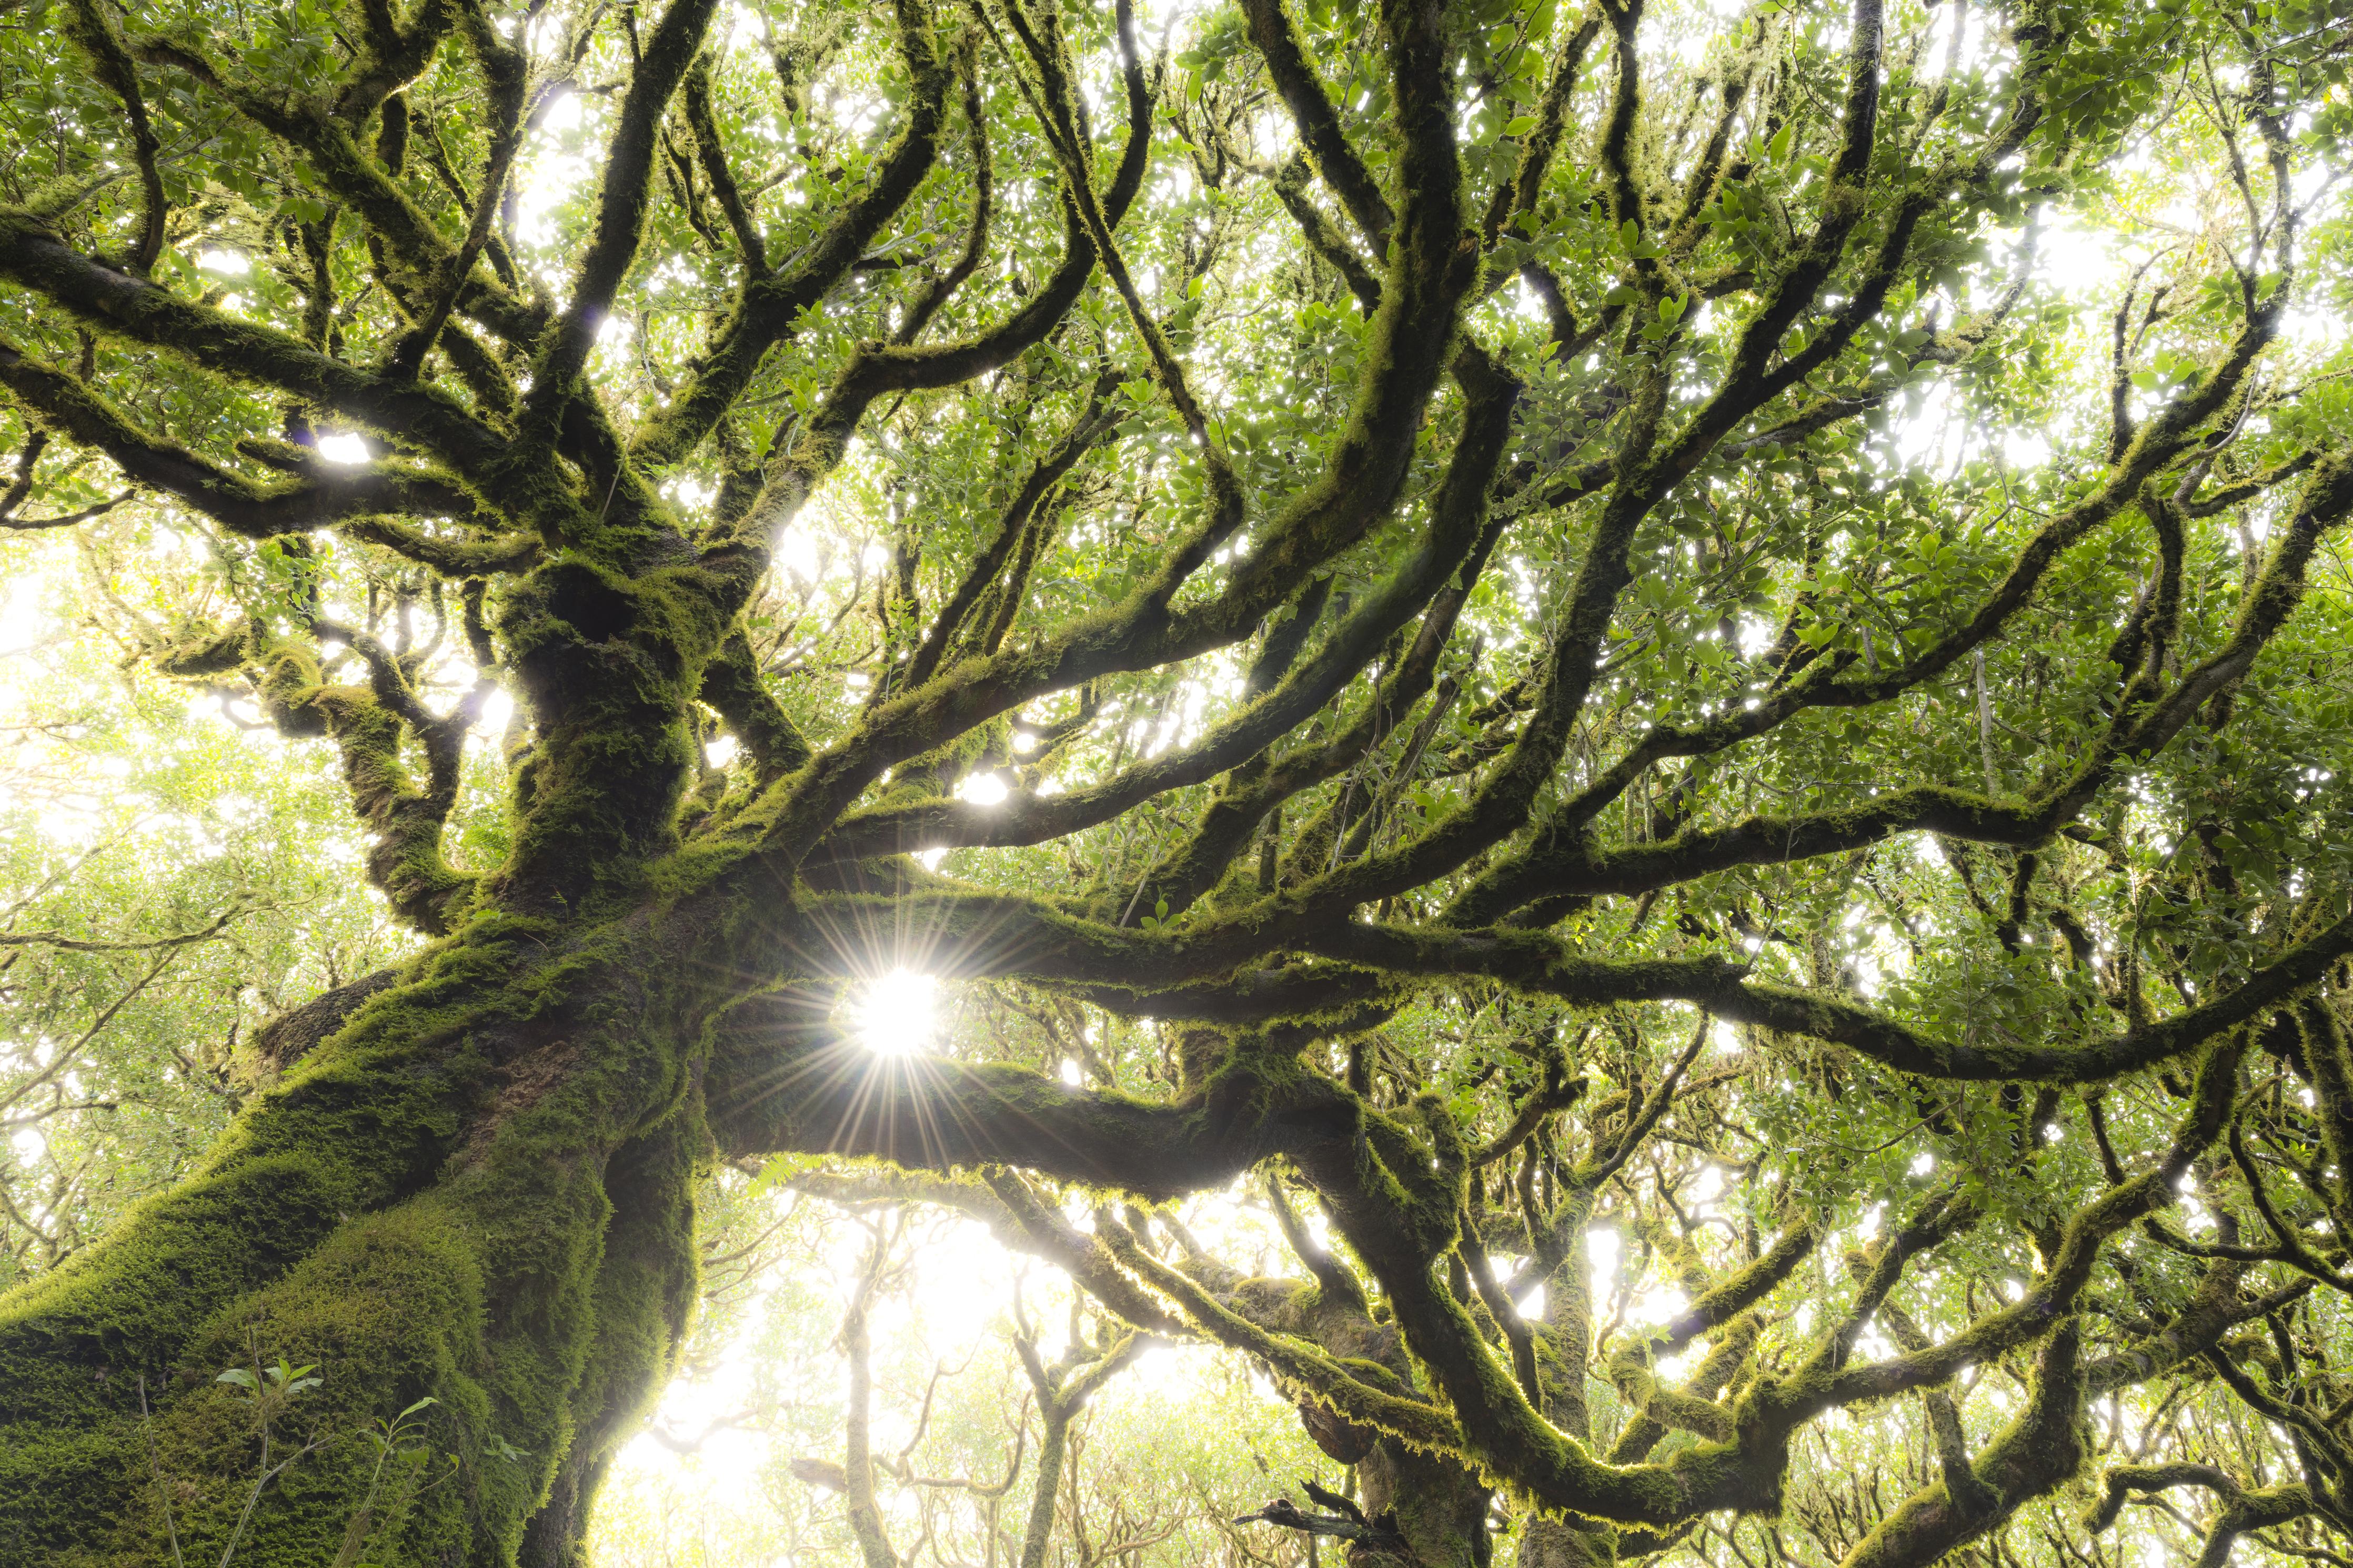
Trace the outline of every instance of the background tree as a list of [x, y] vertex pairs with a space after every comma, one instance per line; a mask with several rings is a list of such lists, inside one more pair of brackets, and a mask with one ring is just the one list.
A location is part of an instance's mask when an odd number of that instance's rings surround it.
[[[2342, 1314], [2348, 1095], [2341, 521], [2353, 501], [2336, 353], [2343, 21], [2320, 5], [1697, 6], [1260, 3], [1159, 18], [1025, 0], [866, 13], [483, 5], [140, 9], [75, 0], [1, 34], [3, 387], [21, 446], [1, 514], [16, 531], [87, 537], [79, 608], [142, 662], [340, 767], [369, 880], [417, 944], [257, 1035], [235, 1117], [185, 1173], [0, 1305], [0, 1540], [33, 1561], [575, 1562], [610, 1460], [673, 1368], [699, 1296], [698, 1195], [720, 1163], [880, 1160], [1050, 1258], [1133, 1328], [1212, 1340], [1263, 1366], [1353, 1484], [1239, 1525], [1435, 1563], [1486, 1561], [1503, 1522], [1531, 1563], [1677, 1552], [1917, 1564], [2046, 1531], [2051, 1553], [2090, 1558], [2124, 1509], [2179, 1520], [2215, 1563], [2242, 1536], [2317, 1553], [2349, 1506]], [[20, 927], [44, 963], [229, 930], [253, 899], [216, 887], [182, 921]], [[1252, 1173], [1291, 1266], [1242, 1269], [1167, 1205]], [[53, 1148], [100, 1117], [68, 1021], [16, 1053]], [[2090, 233], [2134, 257], [2096, 304], [2036, 279], [2049, 246], [2093, 272]], [[2060, 1518], [2056, 1489], [2099, 1474], [2088, 1517]], [[55, 1237], [64, 1192], [10, 1223]]]

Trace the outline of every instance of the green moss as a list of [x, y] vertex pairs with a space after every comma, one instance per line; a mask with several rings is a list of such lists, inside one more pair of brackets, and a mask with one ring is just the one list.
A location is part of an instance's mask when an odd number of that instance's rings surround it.
[[581, 1373], [568, 1393], [561, 1422], [562, 1452], [543, 1506], [524, 1528], [522, 1560], [549, 1568], [579, 1563], [596, 1489], [617, 1450], [670, 1374], [696, 1298], [700, 1257], [692, 1243], [694, 1185], [710, 1155], [699, 1110], [689, 1105], [615, 1156], [605, 1181], [615, 1211], [593, 1286], [594, 1328]]
[[143, 1564], [167, 1559], [165, 1507], [189, 1561], [217, 1560], [260, 1465], [249, 1403], [214, 1377], [255, 1357], [316, 1364], [322, 1384], [295, 1400], [273, 1432], [273, 1458], [318, 1441], [263, 1494], [238, 1565], [329, 1562], [366, 1489], [372, 1424], [427, 1394], [438, 1402], [421, 1417], [435, 1475], [387, 1531], [385, 1563], [510, 1563], [552, 1485], [567, 1486], [576, 1527], [616, 1436], [665, 1377], [693, 1294], [691, 1190], [709, 1142], [687, 1095], [702, 1000], [643, 921], [575, 932], [568, 943], [545, 921], [481, 914], [251, 1102], [192, 1178], [134, 1212], [108, 1240], [0, 1305], [0, 1542], [35, 1542], [6, 1559], [34, 1564]]

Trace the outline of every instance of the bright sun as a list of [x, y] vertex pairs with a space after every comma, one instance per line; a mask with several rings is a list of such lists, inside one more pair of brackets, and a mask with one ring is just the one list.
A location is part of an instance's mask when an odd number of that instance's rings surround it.
[[934, 1042], [937, 981], [934, 976], [900, 967], [870, 981], [853, 1008], [857, 1033], [871, 1050], [882, 1056], [901, 1056], [923, 1051]]

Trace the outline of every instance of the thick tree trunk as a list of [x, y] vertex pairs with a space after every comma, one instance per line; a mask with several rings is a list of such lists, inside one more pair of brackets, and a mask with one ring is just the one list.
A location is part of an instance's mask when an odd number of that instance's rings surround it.
[[[565, 934], [551, 922], [481, 917], [375, 996], [250, 1105], [194, 1176], [148, 1203], [106, 1239], [0, 1306], [0, 1559], [31, 1565], [171, 1563], [216, 1563], [236, 1536], [236, 1564], [332, 1563], [365, 1504], [369, 1563], [571, 1564], [604, 1464], [670, 1366], [696, 1287], [691, 1196], [708, 1150], [692, 1051], [708, 1005], [676, 942], [642, 917]], [[409, 1426], [427, 1453], [413, 1497], [372, 1485], [383, 1421], [429, 1396]], [[225, 1368], [270, 1366], [281, 1358], [322, 1381], [282, 1400], [216, 1381]]]
[[[574, 1563], [596, 1484], [614, 1447], [669, 1373], [696, 1291], [692, 1194], [710, 1150], [700, 1081], [709, 1018], [754, 983], [738, 952], [745, 895], [713, 886], [722, 860], [680, 873], [674, 820], [693, 744], [681, 715], [709, 630], [645, 587], [558, 565], [511, 601], [502, 626], [531, 700], [536, 742], [517, 772], [516, 846], [458, 929], [384, 987], [348, 986], [266, 1031], [278, 1081], [248, 1104], [194, 1174], [136, 1212], [103, 1241], [0, 1305], [0, 1553], [27, 1565], [207, 1563], [328, 1564], [354, 1543], [372, 1565]], [[412, 1496], [377, 1485], [386, 1425], [425, 1399], [397, 1436], [425, 1471]], [[321, 1381], [280, 1398], [266, 1369], [281, 1360]], [[231, 1366], [253, 1370], [262, 1394], [216, 1381]]]
[[1606, 1529], [1583, 1529], [1562, 1520], [1540, 1517], [1528, 1521], [1514, 1562], [1515, 1568], [1607, 1568], [1616, 1561], [1613, 1533]]
[[[1382, 1438], [1357, 1466], [1359, 1501], [1369, 1520], [1389, 1525], [1405, 1540], [1418, 1568], [1486, 1568], [1493, 1556], [1487, 1525], [1491, 1491], [1475, 1475], [1449, 1457], [1419, 1453], [1391, 1438]], [[1371, 1567], [1396, 1560], [1354, 1547], [1347, 1561]]]

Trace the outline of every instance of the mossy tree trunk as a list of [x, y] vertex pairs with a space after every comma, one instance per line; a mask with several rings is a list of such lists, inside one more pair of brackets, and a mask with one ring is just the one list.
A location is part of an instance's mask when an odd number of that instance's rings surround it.
[[[538, 735], [517, 776], [515, 850], [493, 877], [460, 878], [439, 864], [438, 824], [378, 858], [388, 889], [445, 937], [396, 975], [342, 993], [349, 1016], [287, 1021], [304, 1045], [189, 1177], [134, 1213], [116, 1232], [0, 1307], [0, 1533], [42, 1561], [128, 1563], [218, 1557], [234, 1538], [237, 1564], [330, 1562], [367, 1492], [380, 1425], [420, 1398], [436, 1401], [409, 1428], [428, 1475], [395, 1517], [375, 1519], [370, 1562], [498, 1564], [575, 1563], [599, 1476], [672, 1367], [697, 1289], [693, 1193], [714, 1156], [702, 1086], [712, 1017], [742, 995], [778, 928], [748, 889], [766, 878], [744, 852], [687, 860], [676, 828], [692, 756], [691, 700], [749, 583], [741, 570], [668, 568], [659, 530], [620, 530], [605, 540], [606, 566], [573, 561], [545, 568], [510, 598], [497, 628]], [[402, 795], [400, 729], [350, 721], [376, 697], [318, 685], [297, 652], [258, 647], [248, 630], [240, 644], [269, 673], [265, 692], [297, 721], [323, 712], [361, 803]], [[280, 1360], [316, 1366], [319, 1385], [269, 1410], [217, 1373]], [[306, 1443], [317, 1447], [281, 1472], [265, 1467]]]
[[690, 961], [647, 921], [617, 922], [569, 947], [555, 921], [479, 919], [264, 1093], [194, 1176], [138, 1211], [116, 1234], [8, 1302], [0, 1333], [0, 1534], [63, 1561], [163, 1562], [173, 1536], [195, 1557], [217, 1559], [261, 1465], [248, 1400], [217, 1373], [281, 1357], [317, 1366], [322, 1381], [280, 1415], [273, 1444], [326, 1443], [267, 1489], [245, 1531], [239, 1563], [328, 1562], [368, 1484], [373, 1423], [427, 1395], [439, 1402], [415, 1428], [432, 1451], [429, 1479], [376, 1549], [384, 1562], [572, 1563], [603, 1462], [668, 1374], [696, 1289], [693, 1191], [712, 1153], [694, 1071], [696, 1018], [711, 1008]]

